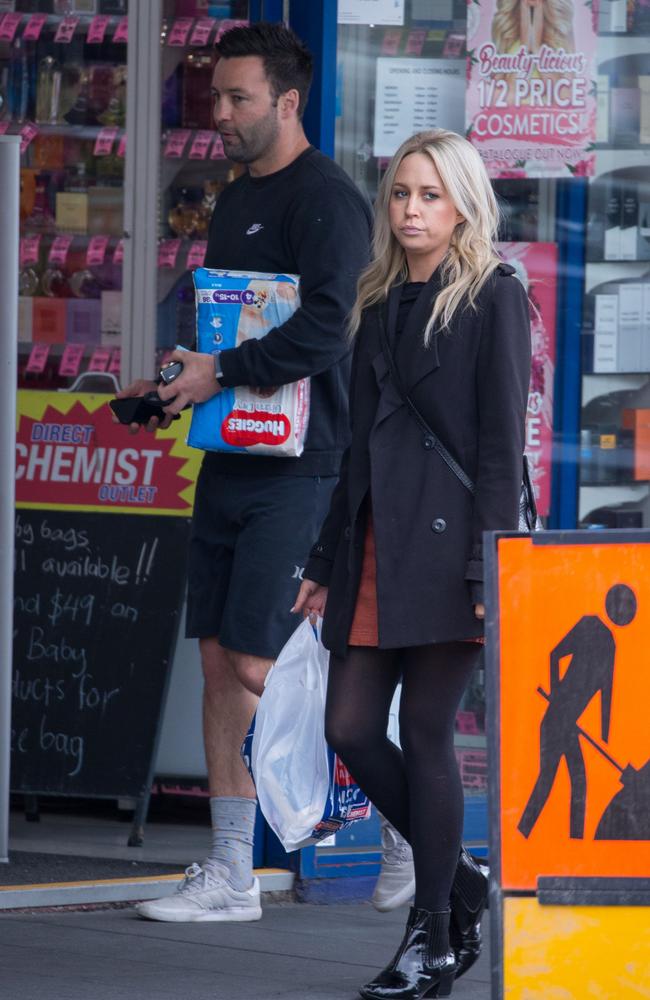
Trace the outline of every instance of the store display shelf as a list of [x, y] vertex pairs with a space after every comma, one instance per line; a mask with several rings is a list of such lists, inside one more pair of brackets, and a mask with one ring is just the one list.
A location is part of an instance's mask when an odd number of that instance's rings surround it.
[[[52, 124], [41, 124], [35, 123], [39, 136], [60, 136], [72, 138], [94, 140], [110, 125], [78, 125], [62, 122]], [[28, 122], [19, 123], [12, 121], [7, 134], [19, 134]], [[124, 127], [118, 126], [117, 141], [121, 138], [125, 131]]]
[[591, 485], [579, 487], [579, 520], [583, 521], [590, 512], [602, 506], [613, 506], [629, 502], [637, 502], [642, 501], [648, 497], [650, 489], [650, 485], [647, 481], [630, 484], [600, 484], [596, 486]]
[[637, 372], [629, 373], [609, 373], [587, 372], [582, 375], [582, 404], [583, 408], [594, 399], [622, 390], [631, 390], [639, 389], [646, 385], [650, 379], [650, 374]]
[[644, 34], [621, 33], [615, 32], [598, 36], [597, 60], [599, 65], [612, 58], [619, 58], [631, 55], [635, 55], [646, 51], [648, 35]]

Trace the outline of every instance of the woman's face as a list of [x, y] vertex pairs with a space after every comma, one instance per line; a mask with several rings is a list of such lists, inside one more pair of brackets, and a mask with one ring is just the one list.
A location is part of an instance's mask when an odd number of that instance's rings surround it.
[[454, 229], [458, 223], [464, 221], [445, 189], [430, 157], [421, 153], [411, 153], [403, 159], [398, 169], [390, 196], [389, 217], [392, 232], [405, 251], [411, 280], [426, 280], [439, 264], [447, 251]]

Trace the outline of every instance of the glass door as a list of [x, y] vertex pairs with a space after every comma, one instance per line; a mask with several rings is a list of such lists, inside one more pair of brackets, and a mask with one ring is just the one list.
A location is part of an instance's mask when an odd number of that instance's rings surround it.
[[214, 60], [214, 43], [224, 31], [238, 23], [248, 23], [248, 0], [216, 4], [198, 0], [165, 0], [161, 33], [161, 82], [158, 242], [156, 364], [160, 363], [175, 345], [190, 347], [194, 341], [195, 315], [192, 270], [203, 264], [207, 243], [208, 226], [218, 196], [238, 170], [225, 157], [222, 143], [214, 127], [210, 91]]
[[128, 19], [128, 0], [50, 0], [38, 3], [20, 0], [0, 5], [0, 85], [0, 131], [21, 136], [21, 160], [19, 312], [19, 386], [23, 388], [68, 388], [83, 372], [120, 373], [123, 242], [123, 183], [126, 146], [126, 114]]

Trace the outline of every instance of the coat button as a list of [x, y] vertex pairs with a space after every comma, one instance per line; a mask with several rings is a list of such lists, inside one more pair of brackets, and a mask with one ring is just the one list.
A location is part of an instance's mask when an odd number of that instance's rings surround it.
[[423, 446], [426, 450], [430, 450], [434, 448], [434, 439], [430, 436], [425, 436], [423, 440]]
[[324, 549], [323, 545], [319, 544], [314, 547], [314, 552], [319, 553], [323, 552], [325, 550]]
[[437, 518], [433, 520], [431, 526], [432, 530], [437, 533], [443, 533], [446, 529], [446, 521], [442, 518]]
[[347, 526], [344, 530], [344, 539], [349, 540], [351, 536], [351, 530], [350, 526]]

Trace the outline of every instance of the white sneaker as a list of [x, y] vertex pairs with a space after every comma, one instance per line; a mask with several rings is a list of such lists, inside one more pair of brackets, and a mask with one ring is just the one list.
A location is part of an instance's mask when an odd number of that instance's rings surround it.
[[415, 874], [411, 847], [382, 815], [381, 818], [381, 834], [382, 852], [381, 869], [371, 901], [374, 907], [381, 912], [387, 912], [404, 904], [412, 898], [415, 892]]
[[254, 877], [252, 886], [245, 891], [236, 890], [226, 881], [227, 869], [214, 865], [201, 866], [194, 862], [186, 871], [184, 880], [171, 896], [139, 903], [135, 908], [139, 915], [150, 920], [183, 922], [218, 921], [227, 922], [259, 920], [262, 915], [259, 880]]

